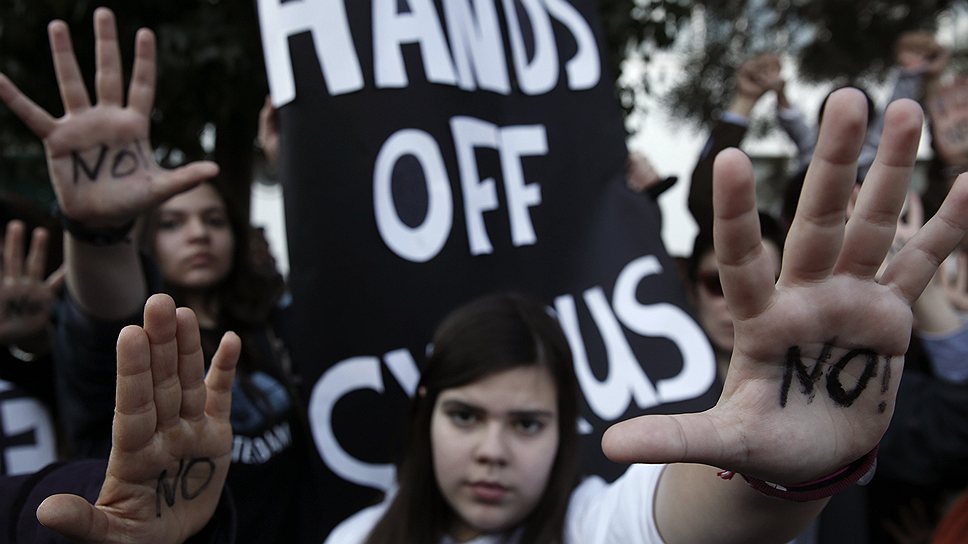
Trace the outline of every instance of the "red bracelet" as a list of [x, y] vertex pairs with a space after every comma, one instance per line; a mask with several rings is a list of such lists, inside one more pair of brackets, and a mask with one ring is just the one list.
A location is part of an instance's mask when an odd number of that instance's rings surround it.
[[[867, 454], [839, 470], [833, 473], [815, 480], [791, 485], [785, 485], [769, 482], [748, 476], [742, 475], [750, 487], [768, 496], [799, 502], [807, 502], [829, 497], [846, 489], [854, 484], [865, 485], [872, 479], [876, 468], [877, 446]], [[728, 480], [732, 478], [735, 473], [731, 471], [725, 470], [718, 473], [721, 478]]]

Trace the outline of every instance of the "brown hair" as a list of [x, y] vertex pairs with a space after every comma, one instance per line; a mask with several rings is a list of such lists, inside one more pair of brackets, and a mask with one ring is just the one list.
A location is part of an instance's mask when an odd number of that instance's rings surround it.
[[388, 509], [366, 540], [367, 544], [406, 544], [438, 542], [452, 524], [454, 513], [441, 494], [434, 475], [430, 431], [433, 408], [442, 391], [472, 383], [493, 374], [523, 366], [538, 365], [548, 369], [556, 385], [558, 407], [559, 445], [547, 485], [539, 502], [520, 525], [522, 542], [556, 543], [562, 541], [564, 519], [571, 493], [577, 481], [578, 466], [577, 427], [579, 396], [570, 350], [560, 326], [543, 305], [530, 298], [514, 294], [496, 294], [477, 299], [459, 308], [446, 317], [434, 335], [433, 350], [422, 373], [418, 394], [412, 406], [408, 448], [398, 471], [399, 490]]

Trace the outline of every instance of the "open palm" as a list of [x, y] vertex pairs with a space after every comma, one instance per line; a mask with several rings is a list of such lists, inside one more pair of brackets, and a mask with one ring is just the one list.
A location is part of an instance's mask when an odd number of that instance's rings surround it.
[[145, 28], [139, 31], [136, 40], [136, 53], [126, 106], [124, 100], [121, 62], [114, 17], [110, 9], [100, 8], [95, 12], [97, 103], [92, 106], [74, 54], [67, 25], [62, 21], [54, 21], [48, 27], [50, 44], [65, 114], [56, 119], [26, 96], [7, 78], [0, 73], [0, 99], [44, 142], [50, 174], [63, 214], [92, 228], [121, 226], [144, 210], [218, 172], [214, 162], [198, 162], [173, 170], [161, 169], [154, 160], [149, 139], [150, 117], [155, 91], [155, 45], [153, 33]]
[[810, 480], [845, 466], [874, 449], [890, 422], [912, 325], [911, 307], [939, 265], [968, 231], [968, 178], [960, 177], [939, 213], [893, 258], [880, 276], [876, 275], [893, 241], [897, 221], [912, 174], [923, 116], [914, 101], [899, 101], [889, 108], [878, 156], [865, 181], [850, 219], [844, 222], [866, 124], [864, 100], [856, 90], [841, 90], [831, 96], [795, 219], [786, 242], [782, 272], [774, 287], [772, 266], [760, 242], [751, 164], [742, 152], [728, 149], [716, 159], [714, 188], [716, 253], [726, 298], [735, 322], [735, 346], [722, 396], [715, 407], [700, 414], [645, 416], [616, 425], [605, 435], [604, 448], [611, 458], [628, 462], [696, 462], [738, 471], [768, 481], [792, 483]]
[[75, 495], [55, 495], [45, 500], [36, 513], [41, 523], [73, 539], [88, 542], [134, 543], [147, 542], [167, 543], [181, 542], [205, 526], [218, 504], [230, 462], [232, 434], [229, 418], [231, 407], [231, 388], [241, 343], [235, 334], [227, 333], [213, 359], [210, 371], [205, 375], [198, 325], [192, 310], [176, 307], [168, 295], [154, 295], [145, 303], [145, 327], [129, 326], [122, 330], [118, 340], [118, 372], [117, 401], [110, 454], [105, 480], [95, 505]]

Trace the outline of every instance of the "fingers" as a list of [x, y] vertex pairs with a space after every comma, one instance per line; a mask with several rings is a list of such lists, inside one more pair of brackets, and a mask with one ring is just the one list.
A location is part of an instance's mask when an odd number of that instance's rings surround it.
[[25, 264], [25, 272], [28, 279], [39, 282], [43, 278], [43, 274], [46, 266], [47, 248], [49, 239], [48, 231], [42, 227], [34, 228], [31, 239], [30, 247]]
[[96, 9], [94, 15], [94, 26], [96, 42], [96, 66], [95, 85], [98, 103], [108, 105], [120, 107], [123, 94], [123, 88], [120, 53], [114, 15], [109, 9], [101, 7]]
[[[176, 318], [175, 302], [167, 295], [152, 295], [145, 304], [144, 313], [144, 331], [150, 343], [150, 361], [155, 409], [157, 413], [157, 429], [162, 430], [167, 429], [177, 424], [181, 408], [181, 385], [179, 380], [178, 367], [180, 355], [177, 337], [178, 322]], [[194, 342], [198, 344], [197, 325], [192, 315], [192, 322], [186, 326], [195, 326]]]
[[112, 436], [113, 449], [121, 452], [138, 450], [153, 436], [157, 421], [154, 400], [154, 390], [151, 372], [151, 356], [148, 337], [141, 327], [132, 325], [124, 328], [119, 335], [117, 346], [117, 383], [115, 415]]
[[46, 498], [39, 506], [36, 513], [38, 521], [45, 526], [74, 541], [95, 542], [105, 542], [109, 535], [109, 522], [106, 514], [93, 506], [80, 496], [64, 494], [58, 494]]
[[48, 27], [49, 38], [55, 70], [63, 104], [65, 109], [65, 113], [75, 113], [90, 108], [90, 101], [76, 59], [72, 46], [68, 26], [62, 21], [52, 21]]
[[853, 188], [857, 173], [857, 160], [866, 130], [866, 100], [857, 89], [841, 89], [831, 94], [828, 99], [815, 152], [807, 172], [797, 211], [790, 229], [784, 251], [782, 278], [798, 281], [815, 281], [827, 276], [834, 267], [841, 249], [845, 223], [845, 209]]
[[904, 300], [911, 304], [918, 298], [943, 261], [960, 243], [968, 230], [968, 174], [962, 174], [956, 180], [939, 210], [899, 253], [886, 269], [880, 281], [883, 284], [893, 285]]
[[853, 212], [847, 224], [844, 238], [843, 249], [835, 267], [836, 271], [850, 274], [862, 278], [874, 278], [893, 242], [899, 213], [906, 198], [915, 163], [923, 118], [920, 108], [914, 101], [904, 100], [892, 103], [885, 114], [884, 131], [875, 160], [862, 186]]
[[15, 115], [37, 136], [44, 139], [52, 132], [56, 125], [56, 121], [53, 117], [27, 97], [4, 75], [0, 73], [0, 98]]
[[7, 225], [4, 237], [3, 264], [3, 271], [4, 281], [9, 282], [19, 280], [22, 273], [23, 259], [23, 249], [24, 223], [18, 220], [11, 220]]
[[763, 285], [772, 285], [774, 280], [773, 264], [761, 243], [760, 227], [755, 198], [752, 166], [748, 158], [738, 149], [726, 149], [716, 157], [713, 170], [714, 244], [725, 297], [734, 318], [743, 319], [761, 312], [773, 294], [773, 289], [764, 289]]
[[231, 394], [235, 371], [241, 349], [241, 339], [233, 332], [227, 332], [222, 338], [218, 349], [213, 358], [212, 363], [205, 381], [207, 393], [205, 412], [208, 416], [220, 420], [227, 421], [231, 412]]
[[181, 389], [181, 396], [180, 417], [189, 420], [197, 420], [204, 417], [205, 396], [204, 371], [204, 358], [201, 344], [199, 327], [194, 312], [187, 308], [177, 308], [176, 313], [177, 328], [176, 335], [178, 350], [178, 377]]
[[154, 33], [147, 29], [140, 29], [136, 35], [135, 56], [128, 96], [128, 106], [147, 117], [151, 114], [155, 92], [156, 80], [156, 62], [155, 53], [156, 49]]

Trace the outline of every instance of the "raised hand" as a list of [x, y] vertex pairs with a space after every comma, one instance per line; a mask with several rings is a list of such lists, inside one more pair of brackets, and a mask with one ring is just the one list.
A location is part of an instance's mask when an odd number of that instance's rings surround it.
[[280, 141], [280, 137], [278, 116], [278, 112], [272, 104], [271, 98], [267, 96], [263, 106], [260, 110], [259, 117], [257, 140], [269, 164], [274, 167], [278, 165], [278, 160]]
[[722, 395], [715, 407], [703, 413], [673, 416], [651, 415], [621, 423], [608, 431], [602, 444], [610, 458], [626, 462], [694, 462], [732, 470], [767, 481], [794, 484], [827, 475], [864, 456], [877, 445], [890, 420], [912, 327], [911, 307], [946, 256], [956, 247], [968, 229], [968, 176], [959, 177], [938, 213], [903, 247], [877, 280], [875, 276], [893, 242], [897, 221], [913, 171], [922, 120], [920, 108], [912, 101], [897, 101], [889, 107], [879, 152], [860, 192], [854, 212], [845, 223], [845, 210], [852, 190], [866, 125], [865, 100], [857, 90], [843, 89], [831, 95], [797, 213], [788, 236], [780, 278], [773, 286], [773, 267], [760, 241], [750, 160], [735, 149], [721, 153], [715, 165], [715, 245], [724, 292], [735, 322], [735, 347]]
[[173, 170], [161, 169], [154, 160], [149, 139], [150, 119], [155, 89], [155, 40], [151, 30], [141, 29], [137, 35], [133, 71], [125, 105], [120, 55], [113, 13], [105, 8], [99, 8], [94, 15], [96, 43], [96, 104], [92, 105], [74, 54], [67, 25], [62, 21], [54, 21], [48, 26], [49, 39], [64, 111], [64, 116], [56, 119], [26, 96], [4, 75], [0, 74], [0, 98], [45, 144], [49, 171], [62, 212], [68, 217], [91, 228], [117, 227], [125, 224], [144, 210], [216, 174], [218, 170], [213, 162], [198, 162]]
[[778, 56], [773, 54], [760, 54], [744, 62], [737, 71], [736, 81], [737, 89], [737, 94], [757, 100], [768, 91], [775, 88], [781, 80], [780, 76], [781, 64]]
[[902, 34], [895, 44], [895, 51], [896, 63], [905, 70], [921, 72], [932, 78], [940, 76], [946, 67], [950, 59], [950, 52], [936, 41], [932, 33], [923, 31], [913, 31]]
[[224, 335], [206, 377], [197, 321], [190, 309], [176, 307], [168, 295], [154, 295], [145, 303], [144, 327], [130, 326], [122, 330], [118, 340], [118, 383], [112, 445], [105, 480], [95, 506], [75, 495], [55, 495], [47, 498], [38, 508], [37, 517], [46, 526], [70, 538], [86, 542], [137, 543], [181, 542], [205, 526], [218, 504], [230, 460], [232, 437], [230, 421], [232, 383], [241, 344], [234, 332]]
[[25, 226], [22, 221], [12, 220], [6, 226], [3, 251], [2, 276], [0, 283], [0, 343], [33, 350], [37, 341], [46, 341], [46, 331], [54, 298], [65, 280], [63, 267], [54, 272], [45, 280], [43, 276], [46, 265], [48, 234], [45, 228], [37, 228], [33, 232], [28, 253], [25, 260], [23, 253]]

